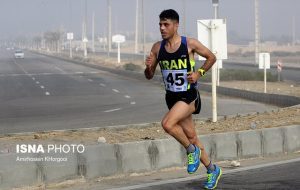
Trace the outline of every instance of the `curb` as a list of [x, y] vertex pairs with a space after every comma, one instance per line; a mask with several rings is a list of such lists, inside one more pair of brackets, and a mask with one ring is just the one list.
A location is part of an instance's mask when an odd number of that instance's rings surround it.
[[[63, 156], [68, 158], [67, 162], [56, 163], [35, 161], [36, 162], [16, 162], [17, 156], [41, 157], [45, 157], [45, 154], [21, 154], [14, 153], [0, 154], [0, 189], [7, 189], [16, 187], [41, 184], [60, 181], [82, 177], [89, 179], [111, 175], [150, 171], [177, 166], [181, 167], [185, 165], [186, 161], [185, 151], [175, 139], [160, 139], [147, 141], [113, 144], [105, 144], [86, 146], [84, 153], [67, 154], [63, 155], [51, 155], [57, 157]], [[207, 151], [213, 161], [232, 160], [265, 156], [274, 156], [282, 154], [290, 154], [300, 150], [300, 125], [292, 125], [283, 127], [255, 130], [204, 135], [199, 136]]]

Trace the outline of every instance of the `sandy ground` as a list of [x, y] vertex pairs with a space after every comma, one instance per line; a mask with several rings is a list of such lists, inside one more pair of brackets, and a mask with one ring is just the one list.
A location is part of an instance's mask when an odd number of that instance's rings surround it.
[[[170, 136], [166, 134], [159, 123], [155, 123], [145, 128], [138, 128], [130, 127], [126, 129], [101, 129], [94, 131], [79, 131], [57, 132], [51, 132], [37, 133], [25, 135], [12, 135], [0, 137], [0, 145], [3, 147], [10, 147], [11, 144], [19, 143], [23, 144], [27, 142], [33, 143], [64, 142], [78, 142], [86, 144], [98, 144], [98, 137], [104, 137], [107, 143], [112, 143], [110, 144], [118, 143], [136, 141], [170, 138]], [[200, 120], [195, 121], [198, 134], [208, 134], [235, 131], [259, 129], [291, 125], [300, 124], [300, 106], [294, 107], [277, 109], [270, 112], [258, 113], [250, 113], [246, 115], [227, 116], [214, 123], [209, 120], [204, 121]]]

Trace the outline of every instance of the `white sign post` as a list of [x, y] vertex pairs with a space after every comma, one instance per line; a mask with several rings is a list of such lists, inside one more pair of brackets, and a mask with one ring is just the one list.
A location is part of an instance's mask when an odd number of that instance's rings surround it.
[[70, 50], [70, 55], [69, 55], [71, 59], [72, 57], [72, 41], [74, 38], [74, 34], [72, 33], [67, 33], [67, 40], [69, 40]]
[[220, 84], [220, 69], [224, 68], [223, 67], [223, 61], [221, 60], [217, 60], [216, 64], [217, 62], [217, 86], [221, 85]]
[[269, 69], [270, 69], [270, 54], [268, 53], [259, 53], [259, 69], [264, 69], [264, 93], [267, 93], [267, 75], [266, 70]]
[[107, 40], [107, 38], [98, 37], [99, 43], [102, 44], [103, 44], [103, 50], [107, 49], [106, 48]]
[[88, 41], [87, 37], [84, 37], [82, 41], [83, 41], [84, 47], [84, 58], [87, 58], [87, 45]]
[[120, 43], [124, 43], [126, 40], [125, 41], [125, 36], [118, 34], [113, 36], [112, 37], [112, 42], [117, 43], [118, 47], [118, 63], [122, 62], [121, 61], [120, 56]]
[[[226, 23], [224, 19], [214, 19], [212, 20], [198, 20], [197, 22], [198, 34], [198, 40], [213, 52], [218, 60], [227, 59], [227, 40]], [[217, 121], [217, 95], [216, 91], [217, 75], [216, 70], [217, 72], [217, 66], [215, 63], [212, 67], [212, 121], [215, 122]], [[200, 56], [199, 55], [199, 60], [204, 60], [206, 59]]]

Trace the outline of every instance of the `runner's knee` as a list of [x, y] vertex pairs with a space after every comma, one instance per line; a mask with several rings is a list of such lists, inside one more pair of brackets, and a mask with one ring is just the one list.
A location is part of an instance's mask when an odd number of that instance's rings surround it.
[[192, 144], [197, 144], [198, 139], [196, 135], [192, 136], [189, 137], [188, 135], [189, 142]]
[[172, 129], [174, 126], [170, 120], [165, 118], [166, 119], [163, 119], [161, 123], [162, 127], [165, 131], [165, 132], [169, 133], [173, 130]]

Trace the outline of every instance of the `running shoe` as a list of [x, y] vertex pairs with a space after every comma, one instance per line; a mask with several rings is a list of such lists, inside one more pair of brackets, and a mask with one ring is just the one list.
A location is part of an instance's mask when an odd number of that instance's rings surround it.
[[209, 171], [208, 169], [207, 174], [207, 182], [204, 183], [204, 188], [207, 189], [215, 189], [217, 187], [218, 181], [220, 178], [222, 174], [222, 170], [216, 165], [213, 166], [215, 166], [215, 170], [213, 171]]
[[201, 151], [198, 147], [194, 145], [195, 147], [195, 151], [191, 153], [190, 153], [186, 156], [188, 156], [188, 161], [187, 172], [190, 174], [192, 174], [197, 171], [198, 168], [200, 164]]

